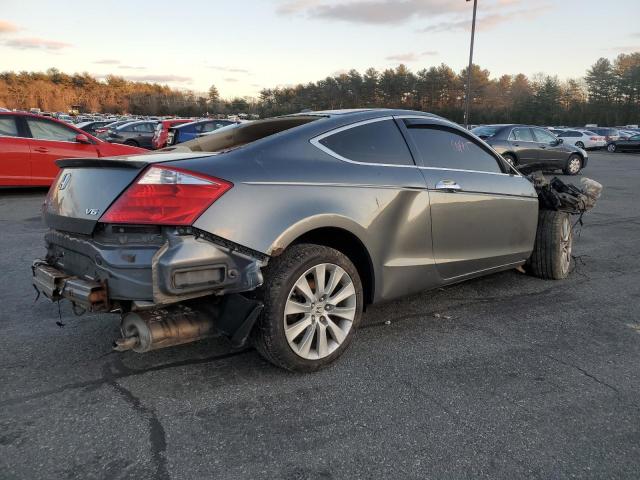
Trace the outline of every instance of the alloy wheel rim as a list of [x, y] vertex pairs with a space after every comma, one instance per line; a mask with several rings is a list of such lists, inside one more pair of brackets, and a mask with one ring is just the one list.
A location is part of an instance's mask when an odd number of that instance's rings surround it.
[[581, 163], [579, 159], [574, 157], [570, 160], [569, 167], [569, 171], [572, 173], [577, 173], [580, 169], [580, 167]]
[[614, 152], [615, 150], [615, 145], [612, 145], [612, 144], [608, 146], [608, 150], [611, 152]]
[[316, 360], [327, 357], [343, 344], [351, 330], [356, 313], [357, 301], [355, 286], [349, 274], [339, 266], [331, 263], [323, 263], [310, 268], [299, 277], [290, 291], [284, 308], [284, 330], [289, 347], [299, 356], [308, 360]]
[[571, 227], [569, 219], [565, 217], [562, 222], [561, 229], [561, 260], [563, 273], [568, 272], [571, 260], [572, 245], [571, 232]]

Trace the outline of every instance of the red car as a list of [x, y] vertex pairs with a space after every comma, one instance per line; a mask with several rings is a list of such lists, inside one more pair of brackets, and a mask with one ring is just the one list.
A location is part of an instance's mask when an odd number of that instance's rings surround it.
[[107, 143], [75, 127], [48, 117], [20, 112], [0, 112], [0, 186], [50, 186], [59, 170], [54, 161], [63, 158], [86, 158], [136, 154], [149, 152], [145, 149], [123, 145]]
[[177, 125], [191, 122], [194, 120], [188, 119], [171, 119], [161, 121], [157, 124], [152, 141], [152, 148], [157, 149], [164, 148], [167, 143], [168, 133], [170, 128]]

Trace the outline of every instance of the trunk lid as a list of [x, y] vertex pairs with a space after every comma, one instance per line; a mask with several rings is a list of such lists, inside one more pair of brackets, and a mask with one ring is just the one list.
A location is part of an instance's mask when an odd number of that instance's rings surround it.
[[104, 158], [74, 159], [60, 160], [56, 162], [61, 171], [48, 193], [43, 206], [43, 217], [46, 225], [52, 229], [88, 235], [92, 233], [100, 218], [109, 207], [136, 178], [146, 166], [155, 163], [202, 157], [202, 154], [184, 153], [152, 154]]

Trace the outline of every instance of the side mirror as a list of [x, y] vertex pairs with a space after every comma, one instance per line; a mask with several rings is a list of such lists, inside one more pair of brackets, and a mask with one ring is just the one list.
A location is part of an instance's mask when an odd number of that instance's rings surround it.
[[83, 144], [90, 144], [92, 143], [89, 139], [85, 134], [77, 134], [75, 138], [75, 142]]

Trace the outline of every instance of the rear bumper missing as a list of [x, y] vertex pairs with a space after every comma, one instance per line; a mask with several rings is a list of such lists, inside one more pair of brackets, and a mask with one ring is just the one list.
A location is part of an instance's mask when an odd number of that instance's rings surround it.
[[214, 243], [215, 238], [204, 238], [204, 234], [188, 229], [163, 229], [151, 235], [147, 231], [143, 236], [125, 231], [121, 232], [115, 228], [101, 234], [89, 236], [71, 234], [52, 230], [46, 234], [47, 252], [46, 260], [33, 262], [33, 282], [35, 287], [51, 300], [67, 299], [92, 311], [104, 311], [123, 302], [132, 302], [134, 307], [147, 308], [171, 304], [212, 294], [222, 295], [253, 290], [262, 284], [261, 267], [266, 264], [267, 257], [259, 254], [252, 255], [241, 247], [226, 243]]

